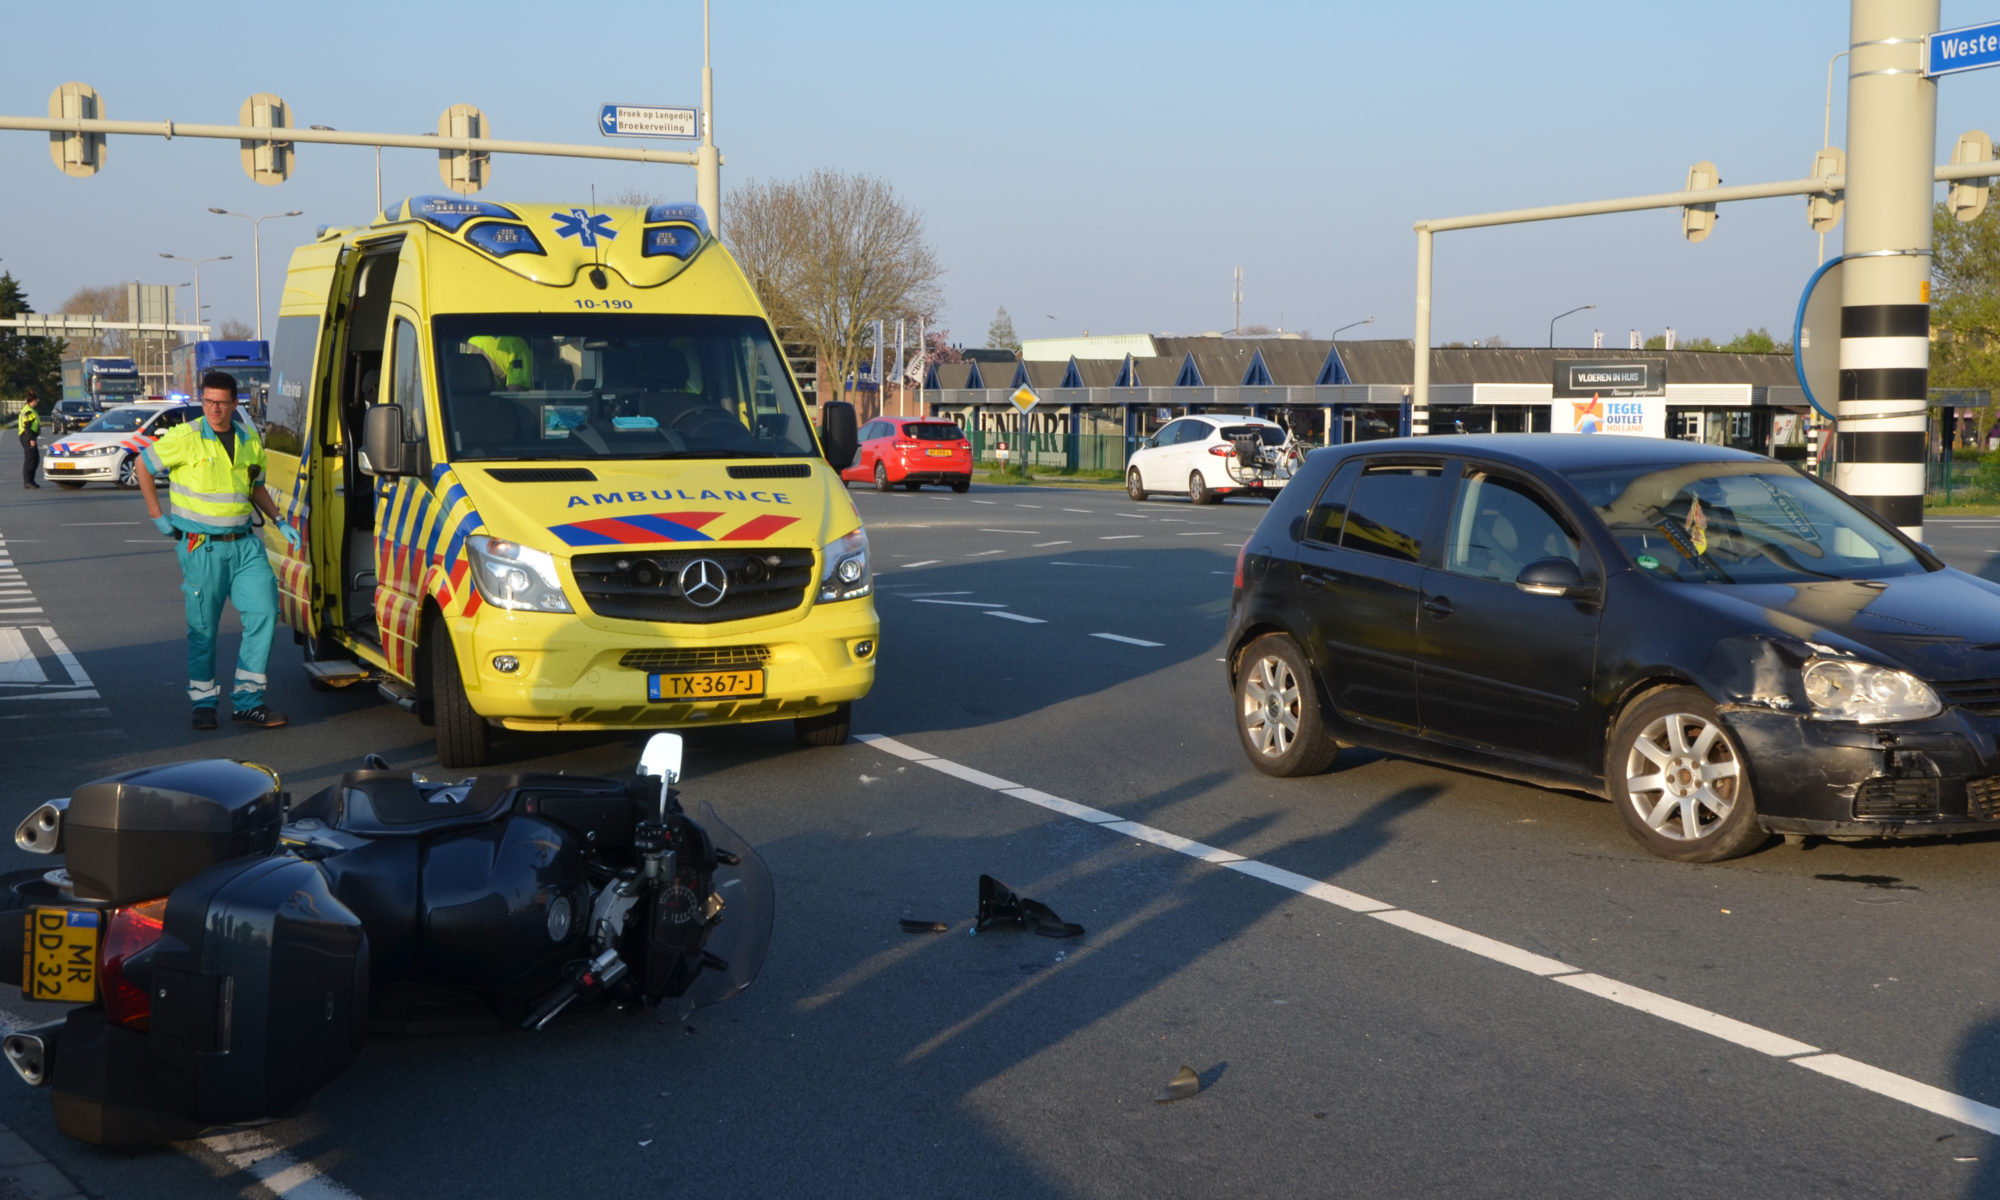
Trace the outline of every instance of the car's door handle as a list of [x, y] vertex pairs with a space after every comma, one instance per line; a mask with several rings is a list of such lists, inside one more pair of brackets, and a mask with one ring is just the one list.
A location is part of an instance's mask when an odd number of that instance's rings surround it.
[[1426, 598], [1423, 603], [1423, 607], [1433, 615], [1439, 618], [1448, 617], [1454, 611], [1447, 597], [1439, 596]]
[[1314, 572], [1303, 572], [1301, 576], [1301, 582], [1305, 587], [1316, 590], [1325, 588], [1330, 586], [1332, 581], [1330, 577]]

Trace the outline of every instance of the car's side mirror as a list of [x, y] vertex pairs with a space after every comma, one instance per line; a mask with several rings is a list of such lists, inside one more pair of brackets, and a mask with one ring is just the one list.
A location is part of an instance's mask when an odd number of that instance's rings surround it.
[[403, 414], [400, 408], [393, 405], [376, 405], [367, 409], [364, 415], [362, 444], [365, 457], [365, 470], [374, 475], [394, 476], [408, 474], [408, 449], [403, 436]]
[[1515, 582], [1517, 589], [1530, 594], [1584, 600], [1596, 598], [1597, 589], [1587, 584], [1577, 564], [1567, 558], [1551, 557], [1531, 562], [1522, 569]]
[[857, 422], [853, 404], [829, 400], [822, 403], [821, 441], [827, 462], [838, 472], [851, 466], [858, 452]]

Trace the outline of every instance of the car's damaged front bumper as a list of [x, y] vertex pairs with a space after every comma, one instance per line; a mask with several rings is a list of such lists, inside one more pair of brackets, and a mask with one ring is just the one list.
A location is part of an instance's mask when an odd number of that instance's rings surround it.
[[1761, 823], [1773, 832], [1839, 836], [1912, 837], [2000, 829], [2000, 718], [1983, 717], [1954, 706], [1923, 720], [1878, 724], [1827, 720], [1749, 703], [1725, 707], [1725, 718], [1745, 749]]

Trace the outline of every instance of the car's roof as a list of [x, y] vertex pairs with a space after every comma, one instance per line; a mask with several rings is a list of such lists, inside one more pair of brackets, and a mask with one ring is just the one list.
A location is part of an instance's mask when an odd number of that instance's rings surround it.
[[1342, 450], [1372, 454], [1417, 451], [1443, 455], [1470, 454], [1491, 459], [1538, 465], [1557, 471], [1596, 466], [1725, 461], [1770, 462], [1766, 457], [1726, 447], [1682, 440], [1613, 434], [1547, 433], [1502, 433], [1430, 436], [1389, 439], [1348, 444]]

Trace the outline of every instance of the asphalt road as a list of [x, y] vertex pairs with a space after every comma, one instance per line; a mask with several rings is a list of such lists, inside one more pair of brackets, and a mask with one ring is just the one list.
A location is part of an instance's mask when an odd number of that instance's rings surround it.
[[[1274, 781], [1251, 771], [1236, 744], [1218, 655], [1234, 552], [1265, 511], [1260, 503], [1129, 502], [1120, 492], [978, 486], [969, 495], [854, 492], [872, 534], [885, 632], [877, 687], [856, 709], [856, 732], [893, 739], [802, 752], [783, 725], [691, 732], [684, 794], [713, 805], [760, 848], [776, 876], [780, 908], [766, 973], [748, 993], [679, 1027], [609, 1013], [528, 1035], [379, 1042], [303, 1116], [244, 1136], [143, 1153], [94, 1151], [57, 1135], [45, 1095], [0, 1078], [0, 1119], [96, 1196], [552, 1196], [1750, 1196], [2000, 1195], [2000, 1148], [1973, 1124], [1929, 1109], [2000, 1100], [1999, 839], [1773, 848], [1714, 867], [1667, 864], [1643, 854], [1602, 801], [1352, 751], [1320, 779]], [[1, 821], [92, 776], [195, 754], [254, 756], [306, 793], [374, 749], [413, 769], [431, 764], [429, 730], [371, 695], [309, 692], [281, 636], [270, 699], [295, 721], [286, 731], [187, 730], [179, 596], [169, 545], [150, 532], [135, 494], [0, 491], [1, 619], [26, 629], [46, 681], [0, 685], [0, 757], [12, 786]], [[1088, 928], [1067, 942], [1005, 932], [966, 937], [983, 872]], [[512, 743], [524, 766], [622, 775], [643, 738], [583, 735]], [[1929, 540], [1953, 562], [1994, 575], [2000, 520], [1933, 524]], [[1201, 1095], [1166, 1105], [1152, 1099], [1183, 1064], [1201, 1076]], [[950, 921], [949, 934], [904, 934], [901, 916]], [[1891, 1077], [1836, 1078], [1850, 1060]]]

